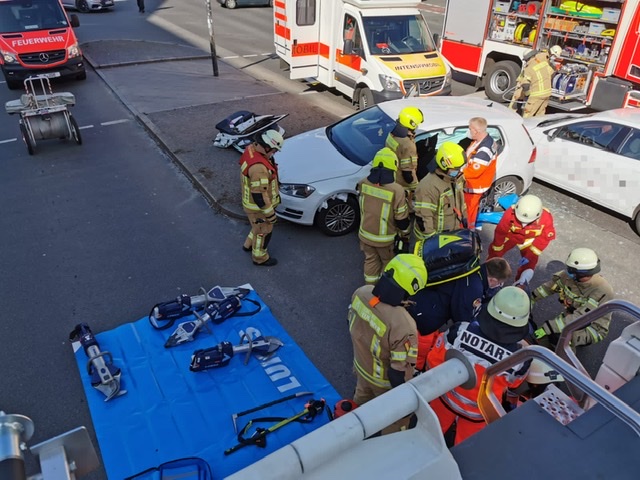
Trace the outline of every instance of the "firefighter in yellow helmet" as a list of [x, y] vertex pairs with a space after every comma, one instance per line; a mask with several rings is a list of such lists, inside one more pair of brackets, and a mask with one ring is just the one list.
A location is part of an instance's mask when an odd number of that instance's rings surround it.
[[414, 231], [417, 241], [438, 233], [467, 227], [467, 210], [464, 198], [464, 177], [461, 173], [461, 169], [466, 161], [465, 153], [461, 146], [452, 142], [443, 142], [436, 154], [436, 170], [428, 174], [420, 181], [415, 193], [415, 222]]
[[[537, 51], [535, 50], [526, 55], [524, 59], [525, 63], [521, 72], [516, 82], [516, 85], [510, 105], [511, 108], [517, 111], [517, 106], [519, 102], [524, 102], [524, 106], [522, 109], [522, 117], [526, 118], [545, 114], [549, 99], [551, 95], [552, 87], [551, 83], [555, 68], [552, 64], [549, 52], [545, 51]], [[552, 49], [552, 55], [556, 56], [557, 52], [556, 45]]]
[[392, 150], [386, 147], [377, 152], [372, 163], [372, 167], [369, 175], [358, 183], [357, 188], [359, 193], [360, 219], [359, 235], [360, 247], [365, 256], [364, 265], [365, 284], [373, 284], [379, 279], [384, 267], [394, 257], [394, 242], [398, 236], [408, 241], [410, 220], [407, 201], [404, 190], [395, 180], [396, 170], [396, 156]]
[[[427, 270], [421, 258], [413, 254], [399, 254], [388, 263], [382, 275], [376, 284], [362, 286], [354, 292], [348, 314], [349, 327], [354, 353], [354, 368], [357, 379], [354, 401], [359, 405], [363, 404], [412, 378], [417, 354], [417, 335], [416, 324], [405, 308], [407, 299], [423, 288], [427, 282]], [[383, 433], [391, 433], [407, 426], [409, 420], [403, 419], [383, 430]]]
[[276, 222], [275, 208], [280, 203], [278, 173], [276, 164], [273, 158], [275, 152], [280, 151], [284, 142], [282, 135], [276, 130], [267, 130], [256, 135], [254, 142], [247, 146], [240, 159], [241, 177], [242, 205], [251, 225], [251, 230], [243, 243], [243, 251], [252, 252], [253, 264], [261, 266], [273, 266], [277, 264], [277, 260], [268, 256], [267, 248], [272, 234], [273, 226]]
[[412, 208], [412, 197], [418, 183], [417, 172], [417, 164], [418, 156], [415, 141], [416, 128], [424, 121], [424, 117], [420, 109], [410, 106], [402, 109], [399, 114], [395, 127], [388, 135], [386, 139], [385, 146], [393, 150], [398, 160], [399, 170], [396, 181], [405, 189], [409, 203], [410, 209]]
[[[609, 283], [600, 274], [600, 260], [594, 250], [587, 248], [575, 248], [569, 255], [565, 263], [567, 268], [553, 275], [551, 280], [547, 281], [532, 292], [532, 299], [535, 303], [540, 299], [556, 294], [565, 311], [544, 323], [533, 333], [540, 344], [547, 346], [553, 346], [557, 343], [559, 336], [566, 326], [581, 316], [602, 304], [614, 298], [614, 292]], [[611, 315], [607, 314], [583, 328], [573, 332], [570, 346], [574, 347], [596, 343], [604, 339], [608, 333]]]

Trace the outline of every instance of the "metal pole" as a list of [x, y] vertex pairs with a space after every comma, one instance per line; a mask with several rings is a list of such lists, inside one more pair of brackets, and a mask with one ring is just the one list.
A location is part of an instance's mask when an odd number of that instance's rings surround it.
[[218, 66], [217, 59], [215, 43], [213, 25], [212, 13], [211, 0], [206, 0], [207, 15], [207, 19], [209, 34], [209, 38], [210, 48], [213, 70], [213, 74], [215, 77], [219, 76]]

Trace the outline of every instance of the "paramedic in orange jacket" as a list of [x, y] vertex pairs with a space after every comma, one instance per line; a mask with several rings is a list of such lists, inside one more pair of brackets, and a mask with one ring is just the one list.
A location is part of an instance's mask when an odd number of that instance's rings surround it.
[[[523, 340], [529, 331], [530, 300], [527, 294], [518, 287], [508, 286], [499, 291], [471, 322], [463, 322], [455, 325], [439, 336], [427, 359], [429, 369], [433, 368], [445, 362], [446, 351], [452, 348], [461, 351], [472, 364], [477, 376], [476, 385], [470, 390], [457, 387], [431, 402], [430, 405], [438, 417], [443, 433], [447, 432], [455, 420], [457, 426], [454, 442], [455, 446], [487, 425], [477, 404], [481, 380], [486, 369], [526, 345]], [[530, 362], [527, 361], [494, 377], [492, 389], [497, 399], [502, 399], [509, 389], [515, 389], [525, 380]]]
[[555, 229], [552, 214], [544, 208], [540, 199], [533, 195], [525, 195], [519, 199], [517, 203], [505, 211], [495, 230], [493, 240], [488, 249], [488, 258], [502, 257], [516, 245], [520, 249], [521, 258], [515, 280], [517, 283], [524, 271], [528, 269], [534, 270], [542, 252], [555, 238]]
[[481, 117], [474, 117], [469, 122], [469, 137], [472, 141], [466, 151], [467, 163], [462, 169], [465, 181], [464, 196], [467, 208], [468, 222], [468, 227], [474, 230], [481, 198], [491, 187], [495, 179], [498, 148], [496, 143], [487, 132], [487, 120]]

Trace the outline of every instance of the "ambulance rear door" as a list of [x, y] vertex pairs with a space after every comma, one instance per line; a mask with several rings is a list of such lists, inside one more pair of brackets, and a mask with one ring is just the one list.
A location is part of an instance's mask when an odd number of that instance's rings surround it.
[[455, 70], [479, 75], [483, 56], [483, 47], [492, 0], [449, 0], [446, 8], [441, 47], [441, 52]]
[[315, 78], [318, 76], [320, 56], [321, 52], [319, 39], [320, 29], [320, 11], [322, 0], [274, 0], [274, 43], [277, 55], [289, 64], [291, 79]]

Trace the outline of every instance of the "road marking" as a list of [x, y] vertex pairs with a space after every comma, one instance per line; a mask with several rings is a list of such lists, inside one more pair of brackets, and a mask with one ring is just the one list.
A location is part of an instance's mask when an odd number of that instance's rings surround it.
[[256, 54], [246, 54], [248, 55], [243, 55], [244, 58], [255, 57], [259, 56]]
[[13, 138], [5, 140], [0, 140], [0, 144], [8, 143], [13, 142], [19, 140], [16, 138]]
[[103, 122], [99, 125], [103, 126], [106, 126], [123, 123], [129, 122], [129, 120], [127, 119], [119, 119], [121, 120], [116, 120], [107, 122]]
[[87, 125], [85, 126], [80, 126], [79, 129], [81, 130], [85, 129], [94, 128], [94, 125]]

